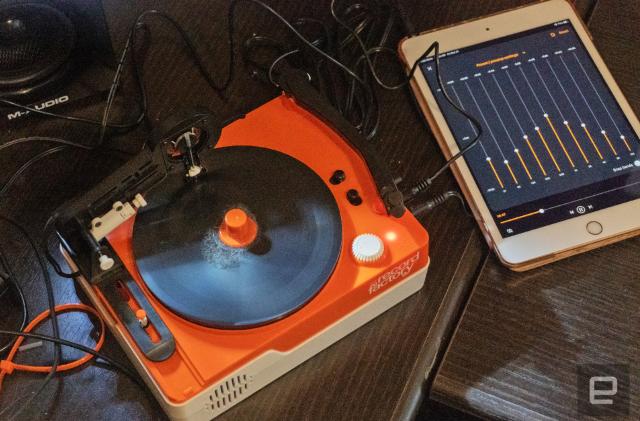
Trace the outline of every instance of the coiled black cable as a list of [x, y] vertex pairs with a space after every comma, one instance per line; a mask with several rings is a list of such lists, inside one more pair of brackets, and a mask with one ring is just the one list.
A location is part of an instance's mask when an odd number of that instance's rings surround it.
[[[227, 73], [220, 83], [215, 82], [206, 70], [187, 34], [172, 18], [156, 10], [145, 11], [135, 20], [120, 58], [101, 121], [62, 115], [15, 104], [9, 104], [47, 116], [99, 126], [101, 131], [98, 146], [102, 145], [108, 128], [125, 129], [135, 127], [147, 118], [148, 101], [144, 84], [135, 57], [135, 36], [146, 16], [157, 15], [170, 23], [184, 40], [190, 55], [211, 87], [224, 99], [224, 94], [232, 81], [235, 64], [234, 37], [234, 17], [238, 3], [249, 2], [259, 6], [278, 19], [295, 37], [299, 44], [282, 49], [282, 53], [266, 69], [272, 75], [280, 61], [302, 55], [301, 61], [314, 64], [308, 73], [314, 82], [334, 95], [327, 95], [333, 99], [333, 105], [369, 139], [376, 137], [380, 119], [380, 111], [375, 91], [376, 87], [394, 91], [407, 85], [424, 58], [434, 52], [437, 80], [447, 102], [472, 122], [477, 129], [477, 137], [444, 164], [434, 175], [424, 180], [409, 191], [414, 195], [424, 190], [457, 159], [477, 144], [482, 131], [480, 124], [474, 117], [468, 114], [451, 99], [445, 89], [440, 76], [439, 46], [437, 42], [430, 45], [397, 84], [388, 84], [379, 77], [375, 67], [379, 57], [383, 55], [395, 56], [395, 51], [384, 45], [389, 39], [394, 23], [389, 19], [380, 24], [379, 16], [388, 16], [394, 13], [393, 9], [381, 2], [375, 2], [385, 13], [371, 14], [370, 9], [362, 2], [338, 10], [334, 0], [332, 4], [332, 13], [341, 29], [341, 37], [331, 36], [325, 25], [313, 19], [301, 19], [293, 24], [269, 6], [259, 0], [233, 0], [229, 9], [228, 22], [229, 64]], [[135, 77], [138, 83], [142, 111], [133, 123], [113, 124], [108, 121], [122, 76], [125, 62], [131, 50]], [[23, 228], [11, 220], [0, 215], [0, 219], [8, 220], [22, 231], [36, 253], [47, 288], [47, 296], [52, 315], [53, 337], [47, 338], [43, 335], [35, 336], [55, 343], [52, 370], [35, 393], [12, 415], [15, 419], [47, 385], [55, 374], [60, 358], [60, 345], [65, 343], [59, 336], [51, 281], [39, 249]], [[305, 23], [314, 23], [321, 28], [320, 34], [311, 40], [301, 32]], [[59, 140], [62, 145], [39, 154], [43, 157], [69, 146], [67, 141]], [[76, 275], [62, 272], [60, 265], [51, 263], [59, 275], [69, 277]], [[41, 158], [27, 162], [19, 171], [18, 176]], [[4, 193], [17, 178], [15, 174], [0, 192]], [[1, 416], [11, 411], [18, 403], [14, 403], [0, 412]], [[51, 262], [55, 261], [46, 247], [45, 255]], [[380, 32], [374, 31], [366, 35], [367, 29], [382, 28]], [[93, 147], [82, 145], [82, 149], [93, 149]], [[29, 335], [13, 331], [13, 335]], [[0, 98], [0, 103], [9, 101]]]
[[[310, 40], [301, 35], [301, 31], [308, 28], [307, 22], [319, 23], [309, 19], [300, 19], [296, 21], [297, 29], [288, 24], [302, 45], [288, 44], [283, 43], [274, 48], [274, 42], [270, 39], [269, 48], [284, 52], [274, 59], [268, 69], [268, 79], [273, 83], [272, 75], [278, 63], [294, 55], [302, 55], [303, 59], [289, 64], [302, 66], [309, 75], [315, 74], [316, 78], [311, 81], [321, 89], [336, 108], [368, 139], [373, 139], [377, 134], [380, 118], [380, 112], [375, 87], [390, 90], [397, 90], [408, 86], [423, 60], [433, 53], [437, 83], [446, 101], [458, 112], [470, 121], [476, 130], [476, 136], [447, 161], [433, 174], [405, 190], [404, 194], [408, 200], [429, 189], [435, 179], [445, 172], [453, 163], [477, 145], [482, 134], [482, 127], [479, 121], [450, 97], [442, 80], [439, 45], [437, 41], [430, 45], [411, 66], [407, 73], [401, 73], [400, 82], [391, 84], [382, 80], [376, 69], [376, 59], [383, 54], [398, 59], [395, 51], [384, 44], [389, 40], [395, 17], [400, 16], [404, 28], [409, 27], [409, 22], [401, 11], [385, 2], [375, 0], [346, 4], [339, 8], [337, 0], [331, 0], [331, 14], [338, 27], [331, 30], [321, 23], [323, 30]], [[342, 85], [342, 90], [336, 82], [336, 73], [328, 71], [323, 74], [323, 58], [332, 63], [338, 62]], [[258, 0], [245, 0], [261, 5], [273, 14], [278, 13]], [[244, 44], [255, 48], [254, 43], [250, 40]], [[304, 55], [312, 55], [311, 59], [304, 60]], [[263, 37], [255, 34], [253, 38]], [[314, 67], [309, 67], [309, 63], [313, 63]], [[245, 51], [244, 56], [251, 55]], [[278, 15], [279, 19], [285, 19]]]
[[[18, 230], [34, 252], [43, 277], [45, 285], [48, 305], [51, 313], [50, 319], [54, 338], [60, 339], [60, 331], [57, 316], [55, 312], [55, 299], [51, 279], [46, 267], [46, 263], [36, 243], [29, 232], [21, 225], [12, 219], [0, 214], [0, 220], [8, 223]], [[51, 370], [35, 393], [23, 401], [18, 409], [13, 414], [11, 419], [15, 419], [24, 409], [28, 407], [33, 400], [42, 392], [54, 377], [59, 364], [61, 351], [60, 344], [55, 344], [54, 348], [52, 365]], [[0, 420], [4, 414], [10, 413], [21, 401], [17, 401], [0, 411]]]
[[[4, 252], [0, 246], [0, 264], [5, 270], [0, 274], [0, 278], [8, 284], [6, 288], [0, 295], [0, 299], [13, 288], [14, 291], [18, 298], [20, 307], [21, 308], [22, 318], [19, 329], [21, 331], [27, 326], [29, 317], [28, 314], [28, 310], [23, 289], [17, 281], [14, 274], [11, 266], [7, 260]], [[15, 338], [0, 346], [0, 358], [12, 346], [15, 341]]]

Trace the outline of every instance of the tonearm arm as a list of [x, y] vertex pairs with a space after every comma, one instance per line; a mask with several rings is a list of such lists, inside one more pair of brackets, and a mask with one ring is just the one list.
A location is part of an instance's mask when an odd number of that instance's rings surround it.
[[[69, 250], [90, 250], [89, 255], [78, 259], [82, 270], [87, 274], [97, 264], [102, 271], [109, 271], [115, 264], [102, 241], [110, 232], [135, 215], [138, 209], [145, 206], [147, 193], [158, 186], [168, 176], [182, 176], [189, 180], [195, 180], [206, 170], [201, 166], [198, 154], [204, 146], [214, 147], [218, 140], [221, 132], [221, 127], [217, 120], [206, 110], [199, 109], [175, 115], [165, 119], [163, 124], [156, 129], [144, 149], [91, 189], [59, 207], [53, 217], [55, 228]], [[179, 167], [182, 162], [183, 171]]]

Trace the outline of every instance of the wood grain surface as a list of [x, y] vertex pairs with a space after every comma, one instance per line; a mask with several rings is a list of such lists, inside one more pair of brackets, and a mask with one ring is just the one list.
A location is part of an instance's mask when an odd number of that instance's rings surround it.
[[[422, 291], [283, 377], [222, 416], [222, 420], [343, 419], [383, 420], [404, 412], [404, 403], [420, 392], [421, 370], [434, 366], [433, 360], [418, 362], [425, 346], [432, 344], [426, 337], [447, 337], [455, 312], [442, 311], [441, 304], [457, 271], [456, 283], [467, 284], [473, 271], [461, 272], [456, 268], [479, 265], [485, 249], [467, 250], [475, 225], [456, 204], [450, 203], [432, 213], [424, 222], [431, 235], [431, 258], [434, 263]], [[237, 63], [229, 102], [224, 103], [207, 87], [185, 55], [181, 41], [156, 19], [148, 23], [151, 44], [146, 53], [143, 76], [149, 93], [151, 125], [177, 110], [198, 105], [207, 107], [224, 117], [254, 108], [277, 94], [277, 90], [251, 78], [242, 62]], [[165, 419], [164, 413], [150, 395], [122, 375], [94, 363], [82, 369], [58, 377], [20, 418], [71, 419]], [[25, 224], [34, 236], [38, 237], [47, 217], [55, 207], [102, 178], [125, 159], [125, 155], [70, 150], [52, 156], [28, 171], [0, 202], [0, 212]], [[226, 28], [227, 1], [147, 1], [105, 0], [105, 10], [116, 52], [121, 50], [129, 28], [138, 13], [151, 7], [166, 11], [188, 30], [216, 81], [223, 77], [227, 63]], [[413, 105], [408, 91], [381, 93], [383, 112], [379, 151], [396, 174], [410, 181], [431, 173], [444, 162], [430, 134]], [[479, 2], [471, 0], [451, 3], [435, 0], [422, 2], [405, 1], [407, 11], [419, 31], [506, 8], [523, 2], [503, 1]], [[46, 308], [44, 285], [33, 255], [20, 235], [3, 223], [0, 227], [0, 242], [10, 259], [27, 294], [30, 313], [34, 315]], [[24, 136], [47, 135], [91, 143], [97, 140], [97, 129], [33, 116], [28, 127], [1, 133], [1, 142]], [[237, 19], [239, 39], [243, 40], [255, 32], [276, 38], [286, 36], [283, 27], [255, 6], [240, 7]], [[0, 398], [1, 409], [30, 395], [42, 381], [41, 375], [15, 373], [6, 379]], [[42, 141], [13, 147], [0, 153], [0, 179], [3, 184], [26, 160], [48, 147]], [[287, 17], [310, 16], [329, 19], [328, 1], [298, 2], [281, 0], [268, 2]], [[85, 316], [72, 314], [60, 317], [63, 337], [89, 344], [92, 327]], [[59, 278], [52, 271], [58, 303], [75, 302], [79, 299], [72, 281]], [[111, 140], [109, 146], [136, 151], [145, 139], [145, 130], [140, 130]], [[128, 76], [115, 117], [128, 118], [137, 111], [129, 98], [134, 89]], [[52, 346], [46, 345], [21, 355], [18, 361], [49, 362]], [[16, 327], [17, 310], [3, 301], [0, 327]], [[97, 102], [90, 106], [68, 108], [64, 111], [96, 117], [102, 108]], [[125, 355], [109, 335], [103, 351], [124, 362]], [[454, 188], [453, 179], [448, 175], [438, 180], [433, 191]], [[74, 350], [64, 350], [64, 360], [80, 355]], [[449, 292], [449, 302], [459, 303]], [[471, 253], [469, 259], [463, 256], [465, 249]], [[41, 332], [51, 332], [47, 326]]]
[[[221, 420], [351, 420], [356, 419], [379, 420], [411, 418], [422, 398], [422, 379], [430, 378], [439, 361], [471, 282], [482, 265], [487, 251], [472, 221], [453, 203], [438, 209], [422, 221], [430, 232], [432, 266], [423, 290], [246, 400], [222, 416]], [[275, 89], [251, 78], [243, 64], [237, 62], [229, 103], [221, 102], [198, 75], [175, 34], [155, 20], [149, 23], [151, 45], [145, 55], [144, 77], [150, 96], [150, 121], [152, 126], [174, 111], [187, 107], [205, 106], [225, 117], [254, 108], [278, 93]], [[122, 375], [96, 363], [57, 378], [19, 419], [132, 419], [139, 420], [166, 419], [155, 399]], [[6, 196], [0, 198], [0, 212], [24, 223], [36, 238], [54, 207], [96, 182], [125, 160], [125, 155], [70, 150], [50, 157], [25, 174]], [[227, 1], [194, 0], [150, 1], [105, 0], [105, 10], [116, 52], [121, 50], [131, 23], [140, 11], [153, 7], [167, 12], [188, 29], [216, 80], [222, 79], [227, 64], [226, 29]], [[379, 151], [397, 175], [411, 181], [433, 172], [443, 161], [431, 135], [411, 100], [409, 91], [381, 92], [383, 111]], [[638, 21], [631, 12], [621, 17], [607, 15], [612, 7], [624, 8], [625, 2], [599, 1], [592, 24], [597, 41], [620, 47], [601, 51], [632, 102], [638, 105], [639, 93], [633, 78], [639, 74], [629, 25]], [[400, 1], [417, 30], [425, 30], [524, 4], [521, 0], [405, 1]], [[637, 240], [588, 254], [596, 259], [584, 262], [585, 256], [558, 264], [558, 279], [565, 280], [575, 264], [587, 278], [583, 300], [590, 299], [586, 291], [599, 291], [599, 300], [607, 303], [608, 274], [622, 273], [634, 264], [632, 251], [627, 250]], [[9, 257], [26, 292], [31, 316], [46, 308], [44, 286], [35, 258], [19, 234], [4, 223], [0, 225], [0, 245]], [[0, 143], [23, 136], [50, 135], [77, 141], [96, 142], [98, 132], [91, 127], [34, 117], [27, 128], [0, 133]], [[240, 40], [255, 32], [285, 38], [284, 29], [254, 6], [241, 7], [237, 19]], [[40, 375], [16, 373], [6, 379], [0, 398], [0, 409], [30, 395], [43, 379]], [[13, 147], [0, 153], [0, 183], [4, 183], [26, 160], [48, 147], [41, 143]], [[267, 2], [287, 17], [310, 16], [329, 20], [328, 1], [299, 2], [272, 0]], [[83, 315], [64, 315], [60, 319], [63, 337], [90, 344], [93, 327]], [[52, 273], [58, 303], [76, 302], [80, 299], [72, 282]], [[500, 279], [503, 286], [515, 275], [501, 268], [491, 258], [483, 270], [476, 293], [487, 280]], [[112, 140], [109, 145], [135, 151], [145, 139], [144, 128]], [[465, 398], [455, 398], [467, 389], [464, 372], [440, 399], [464, 407]], [[15, 327], [17, 308], [5, 301], [0, 302], [0, 327]], [[50, 344], [21, 355], [19, 361], [44, 363], [50, 361]], [[589, 279], [589, 274], [610, 259], [628, 255], [627, 268], [614, 264], [616, 269]], [[468, 332], [469, 338], [483, 337], [483, 317], [495, 335], [505, 330], [499, 322], [479, 312], [478, 333]], [[65, 110], [94, 118], [102, 110], [99, 102], [90, 105]], [[109, 335], [103, 351], [124, 362], [127, 358]], [[117, 117], [125, 118], [136, 112], [130, 100], [119, 100]], [[503, 294], [517, 305], [545, 294]], [[446, 174], [434, 187], [434, 192], [454, 187], [453, 178]], [[537, 272], [553, 290], [554, 279], [545, 268]], [[579, 1], [579, 10], [586, 15], [592, 10], [590, 1]], [[122, 91], [127, 99], [134, 91], [129, 77]], [[562, 310], [550, 325], [560, 332]], [[64, 350], [64, 359], [72, 359], [79, 355], [75, 350]], [[499, 367], [497, 356], [479, 356]], [[546, 331], [538, 325], [535, 338], [544, 338]], [[521, 391], [517, 403], [534, 396]], [[625, 298], [633, 304], [632, 284]], [[619, 19], [627, 19], [628, 26], [619, 25]], [[526, 320], [525, 326], [543, 322]], [[634, 308], [628, 307], [630, 324]], [[476, 358], [464, 364], [478, 365]], [[474, 350], [464, 347], [463, 356]], [[500, 314], [497, 304], [491, 314]], [[580, 285], [577, 277], [569, 284]]]
[[[611, 419], [640, 420], [640, 279], [639, 271], [640, 239], [636, 238], [519, 275], [503, 268], [494, 257], [489, 258], [482, 271], [434, 382], [430, 397], [438, 401], [482, 417], [519, 420], [540, 419], [589, 419], [577, 410], [577, 380], [578, 364], [621, 364], [629, 366], [631, 383], [630, 414], [616, 413]], [[640, 44], [638, 37], [628, 29], [640, 25], [640, 8], [636, 2], [599, 0], [589, 21], [595, 42], [608, 65], [636, 112], [640, 111], [640, 87], [638, 83]]]

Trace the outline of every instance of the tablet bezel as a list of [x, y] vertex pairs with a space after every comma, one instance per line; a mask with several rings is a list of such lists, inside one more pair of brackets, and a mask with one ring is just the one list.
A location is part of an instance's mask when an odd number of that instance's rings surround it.
[[[487, 240], [505, 265], [515, 270], [525, 270], [640, 233], [640, 218], [633, 218], [633, 215], [640, 215], [640, 199], [627, 202], [505, 238], [501, 234], [474, 178], [464, 160], [460, 159], [451, 167]], [[399, 46], [399, 53], [409, 69], [432, 42], [439, 41], [440, 53], [471, 46], [547, 25], [566, 19], [570, 20], [578, 35], [638, 137], [640, 133], [640, 123], [597, 50], [586, 27], [571, 4], [564, 0], [548, 0], [420, 34], [403, 40]], [[422, 73], [419, 69], [411, 80], [412, 88], [429, 123], [447, 159], [460, 150]], [[599, 222], [604, 229], [598, 236], [588, 232], [586, 226], [591, 221]]]

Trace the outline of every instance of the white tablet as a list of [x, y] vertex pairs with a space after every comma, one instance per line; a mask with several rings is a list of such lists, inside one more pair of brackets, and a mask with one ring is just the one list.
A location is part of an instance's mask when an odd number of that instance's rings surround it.
[[[549, 0], [404, 39], [398, 48], [409, 68], [435, 40], [440, 44], [440, 71], [445, 89], [451, 98], [481, 123], [482, 131], [479, 142], [453, 165], [454, 173], [487, 240], [504, 264], [515, 270], [524, 270], [636, 234], [640, 231], [640, 124], [592, 42], [589, 33], [571, 5], [563, 0]], [[412, 81], [412, 88], [445, 155], [448, 159], [475, 138], [476, 128], [446, 101], [436, 79], [434, 57], [422, 61]]]

